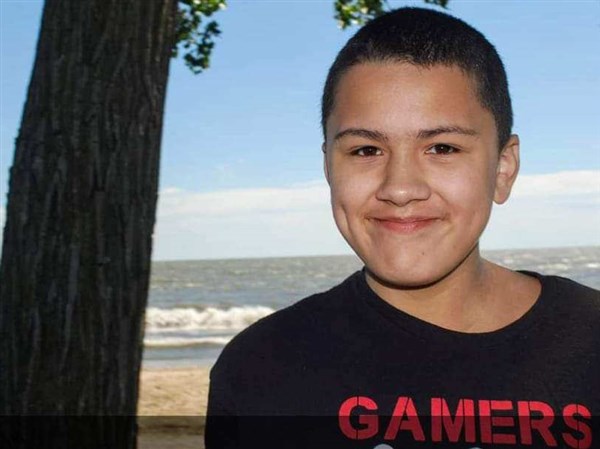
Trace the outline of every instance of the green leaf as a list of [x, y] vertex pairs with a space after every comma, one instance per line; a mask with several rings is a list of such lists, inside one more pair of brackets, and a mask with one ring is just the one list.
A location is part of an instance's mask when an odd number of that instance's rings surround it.
[[[172, 57], [177, 57], [180, 51], [184, 52], [183, 58], [187, 66], [195, 73], [200, 73], [209, 67], [212, 51], [215, 45], [215, 38], [222, 34], [218, 25], [214, 20], [204, 24], [204, 19], [227, 7], [226, 0], [178, 0], [178, 6], [175, 41], [172, 50]], [[388, 0], [334, 0], [335, 18], [340, 28], [344, 29], [354, 25], [362, 25], [390, 10]], [[443, 8], [447, 7], [449, 0], [424, 0], [425, 3], [437, 5]]]
[[[374, 18], [383, 14], [391, 9], [387, 0], [336, 0], [334, 4], [335, 14], [335, 18], [340, 28], [345, 29], [354, 25], [363, 25]], [[450, 0], [424, 0], [425, 3], [432, 4], [446, 8]]]
[[202, 72], [210, 66], [210, 59], [215, 43], [214, 39], [222, 33], [218, 25], [214, 20], [204, 24], [203, 19], [207, 17], [211, 17], [215, 12], [226, 8], [226, 0], [179, 0], [179, 6], [177, 18], [175, 40], [172, 51], [172, 57], [177, 57], [181, 49], [185, 50], [183, 57], [185, 63], [193, 73], [197, 74]]

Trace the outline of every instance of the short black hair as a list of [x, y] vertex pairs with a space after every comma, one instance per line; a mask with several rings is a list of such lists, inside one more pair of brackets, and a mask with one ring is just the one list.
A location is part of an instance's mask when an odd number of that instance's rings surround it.
[[352, 67], [361, 63], [378, 62], [406, 62], [419, 66], [430, 67], [434, 65], [458, 66], [473, 78], [477, 87], [477, 93], [482, 105], [491, 112], [494, 117], [497, 129], [499, 145], [502, 149], [510, 137], [513, 121], [512, 109], [505, 69], [501, 60], [493, 45], [478, 31], [463, 21], [447, 14], [424, 8], [400, 8], [387, 13], [373, 20], [360, 29], [346, 44], [338, 54], [329, 71], [325, 85], [322, 99], [321, 122], [324, 136], [326, 140], [326, 122], [334, 107], [336, 90], [342, 76]]

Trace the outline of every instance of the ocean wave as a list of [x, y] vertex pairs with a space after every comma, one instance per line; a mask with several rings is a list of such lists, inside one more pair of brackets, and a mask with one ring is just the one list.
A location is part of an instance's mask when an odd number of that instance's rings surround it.
[[205, 337], [191, 338], [169, 337], [162, 337], [164, 338], [148, 339], [144, 339], [144, 346], [151, 348], [185, 347], [194, 346], [224, 346], [230, 341], [232, 337]]
[[271, 308], [263, 306], [236, 306], [226, 309], [221, 309], [213, 307], [209, 307], [203, 310], [198, 310], [194, 308], [180, 308], [164, 309], [156, 307], [149, 307], [146, 311], [146, 329], [163, 332], [168, 331], [214, 330], [240, 330], [264, 317], [274, 312]]

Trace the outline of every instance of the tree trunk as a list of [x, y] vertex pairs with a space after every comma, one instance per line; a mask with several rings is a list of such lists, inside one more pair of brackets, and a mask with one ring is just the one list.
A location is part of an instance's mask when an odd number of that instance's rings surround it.
[[[0, 273], [0, 415], [135, 415], [150, 270], [152, 239], [156, 208], [162, 120], [177, 6], [177, 0], [46, 0], [35, 62], [12, 165]], [[116, 443], [107, 427], [99, 432], [92, 447], [135, 447], [135, 423], [132, 419]]]

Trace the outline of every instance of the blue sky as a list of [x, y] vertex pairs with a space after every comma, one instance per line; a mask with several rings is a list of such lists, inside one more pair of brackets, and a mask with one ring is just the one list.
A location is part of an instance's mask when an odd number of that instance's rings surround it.
[[[154, 240], [154, 259], [189, 259], [349, 253], [349, 249], [338, 234], [328, 209], [328, 194], [322, 173], [319, 102], [326, 71], [344, 42], [357, 30], [340, 31], [333, 18], [333, 0], [261, 1], [229, 0], [227, 9], [215, 15], [223, 32], [216, 46], [210, 70], [198, 76], [191, 74], [181, 60], [172, 60], [163, 136], [159, 208]], [[482, 240], [482, 248], [510, 248], [591, 245], [600, 245], [600, 88], [600, 1], [470, 1], [450, 0], [450, 12], [481, 30], [498, 49], [507, 69], [515, 113], [515, 132], [520, 135], [522, 156], [521, 179], [517, 182], [514, 198], [496, 210]], [[0, 1], [1, 14], [0, 73], [0, 222], [4, 219], [10, 165], [31, 70], [43, 1]], [[392, 6], [413, 5], [424, 6], [423, 2], [389, 1]]]

